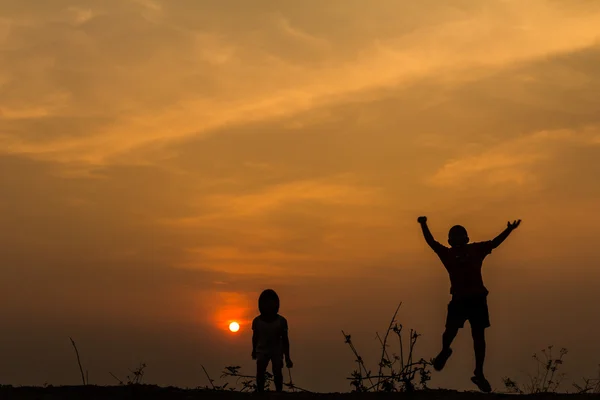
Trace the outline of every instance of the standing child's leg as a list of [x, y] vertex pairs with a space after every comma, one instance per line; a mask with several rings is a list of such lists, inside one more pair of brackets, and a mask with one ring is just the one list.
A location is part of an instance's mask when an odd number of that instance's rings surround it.
[[275, 387], [276, 392], [283, 392], [283, 356], [279, 355], [272, 358], [272, 368], [273, 376]]
[[265, 375], [267, 368], [269, 360], [268, 358], [261, 354], [257, 358], [256, 384], [257, 386], [256, 390], [259, 392], [263, 392], [265, 388], [264, 389], [265, 383]]

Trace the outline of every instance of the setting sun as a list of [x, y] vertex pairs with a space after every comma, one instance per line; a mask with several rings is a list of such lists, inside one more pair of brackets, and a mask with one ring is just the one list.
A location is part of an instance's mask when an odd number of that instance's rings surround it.
[[232, 332], [236, 332], [238, 331], [240, 327], [238, 323], [236, 322], [231, 322], [229, 326], [229, 330]]

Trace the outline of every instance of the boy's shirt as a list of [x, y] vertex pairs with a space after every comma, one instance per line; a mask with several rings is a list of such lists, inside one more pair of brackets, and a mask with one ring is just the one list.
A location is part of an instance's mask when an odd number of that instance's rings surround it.
[[467, 244], [461, 248], [448, 247], [436, 242], [434, 249], [449, 274], [451, 283], [451, 288], [450, 293], [454, 296], [488, 295], [488, 289], [484, 286], [481, 272], [483, 261], [487, 255], [491, 254], [493, 248], [492, 241], [486, 241]]
[[273, 321], [265, 321], [259, 316], [254, 319], [252, 323], [252, 330], [257, 333], [257, 343], [256, 352], [259, 354], [279, 354], [283, 352], [283, 344], [282, 337], [288, 330], [288, 324], [286, 319], [282, 315], [277, 315]]

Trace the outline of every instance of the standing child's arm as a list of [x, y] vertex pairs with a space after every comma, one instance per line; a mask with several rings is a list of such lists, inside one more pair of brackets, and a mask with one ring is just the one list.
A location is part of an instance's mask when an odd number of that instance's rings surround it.
[[418, 222], [421, 226], [423, 234], [424, 237], [427, 244], [437, 253], [440, 249], [444, 248], [445, 247], [435, 240], [427, 225], [427, 217], [423, 216], [422, 216], [418, 218]]
[[494, 249], [504, 242], [505, 239], [509, 236], [511, 232], [519, 226], [521, 222], [521, 220], [517, 220], [512, 223], [509, 221], [507, 225], [507, 228], [502, 232], [495, 238], [491, 241], [492, 247]]
[[290, 357], [290, 345], [288, 331], [288, 326], [287, 321], [284, 317], [282, 320], [283, 327], [282, 334], [282, 339], [283, 351], [286, 362], [286, 366], [291, 369], [293, 365], [293, 363]]
[[252, 326], [253, 333], [252, 338], [252, 359], [255, 360], [256, 358], [256, 350], [258, 342], [258, 333], [256, 329], [255, 328], [255, 321], [253, 321]]

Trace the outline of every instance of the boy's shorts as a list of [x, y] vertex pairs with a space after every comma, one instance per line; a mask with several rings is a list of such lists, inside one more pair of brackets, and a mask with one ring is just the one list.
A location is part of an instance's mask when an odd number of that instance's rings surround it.
[[453, 297], [448, 306], [448, 310], [446, 322], [446, 328], [464, 328], [464, 322], [468, 320], [472, 328], [486, 328], [490, 327], [490, 322], [487, 301], [487, 295], [476, 295], [478, 296], [460, 297]]

